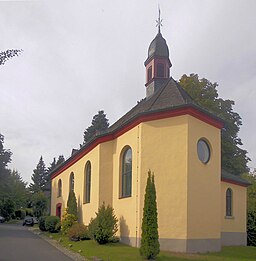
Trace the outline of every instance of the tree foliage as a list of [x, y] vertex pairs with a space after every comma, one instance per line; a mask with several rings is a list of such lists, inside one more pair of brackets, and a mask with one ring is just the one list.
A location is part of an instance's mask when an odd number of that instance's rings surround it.
[[23, 180], [20, 175], [20, 173], [16, 170], [12, 170], [9, 175], [7, 184], [6, 185], [8, 195], [10, 199], [14, 202], [16, 210], [17, 209], [18, 209], [26, 206], [29, 195], [26, 187], [27, 185], [27, 183], [23, 181]]
[[61, 220], [61, 232], [64, 234], [66, 234], [69, 230], [77, 221], [77, 216], [73, 215], [75, 214], [70, 214], [68, 213], [68, 209], [67, 207], [64, 211], [64, 213]]
[[145, 191], [144, 206], [143, 211], [142, 228], [141, 243], [140, 252], [141, 256], [142, 256], [148, 259], [155, 259], [155, 257], [159, 254], [160, 250], [160, 245], [158, 239], [159, 238], [158, 231], [157, 209], [156, 198], [156, 192], [154, 180], [154, 174], [152, 175], [150, 170], [149, 169], [148, 174], [147, 183]]
[[91, 126], [88, 127], [84, 132], [84, 144], [88, 142], [91, 139], [98, 133], [102, 131], [105, 131], [109, 126], [109, 121], [106, 117], [106, 115], [103, 110], [98, 111], [98, 114], [94, 115], [94, 116], [92, 120]]
[[222, 139], [221, 140], [221, 146], [222, 168], [233, 174], [238, 175], [248, 171], [247, 163], [250, 160], [247, 155], [247, 151], [240, 148], [242, 142], [238, 135], [239, 130], [242, 123], [241, 118], [239, 114], [233, 111], [234, 101], [230, 100], [225, 100], [219, 97], [217, 89], [218, 83], [212, 83], [204, 78], [200, 80], [197, 74], [189, 74], [191, 76], [183, 75], [179, 81], [179, 83], [187, 92], [191, 96], [195, 102], [203, 108], [224, 120], [225, 125], [221, 132]]
[[78, 213], [77, 200], [75, 194], [73, 190], [72, 189], [69, 193], [67, 204], [67, 213], [69, 214], [73, 214], [77, 219]]
[[15, 203], [9, 198], [5, 198], [0, 201], [0, 213], [7, 221], [11, 219], [11, 217], [14, 213], [15, 209]]
[[8, 163], [10, 163], [12, 154], [9, 150], [4, 148], [4, 136], [0, 133], [0, 211], [5, 215], [7, 219], [13, 214], [14, 208], [18, 209], [18, 208], [26, 206], [27, 197], [27, 193], [26, 184], [22, 179], [19, 173], [15, 170], [11, 171], [8, 167]]
[[22, 51], [23, 50], [12, 49], [8, 49], [10, 50], [2, 51], [0, 53], [0, 65], [4, 65], [6, 61], [15, 56], [18, 56]]
[[38, 218], [42, 216], [46, 213], [48, 200], [46, 196], [45, 196], [43, 192], [39, 191], [39, 192], [34, 193], [32, 197], [32, 203], [33, 211], [34, 215]]
[[4, 137], [0, 132], [0, 175], [3, 175], [3, 173], [7, 168], [8, 163], [12, 162], [11, 161], [11, 157], [12, 153], [8, 149], [4, 149]]
[[45, 164], [43, 160], [43, 158], [41, 155], [38, 165], [37, 163], [36, 169], [33, 170], [33, 173], [31, 178], [33, 182], [33, 183], [30, 184], [29, 188], [32, 193], [36, 193], [42, 191], [43, 189], [43, 188], [47, 182], [47, 170], [45, 166]]
[[50, 175], [53, 170], [59, 165], [65, 161], [65, 159], [63, 155], [59, 155], [58, 159], [56, 161], [56, 159], [54, 156], [52, 163], [51, 161], [49, 168], [48, 166], [46, 173], [47, 171], [46, 176], [46, 182], [49, 182], [51, 178], [51, 175]]
[[63, 155], [59, 155], [56, 165], [57, 166], [64, 162], [65, 160], [64, 156]]
[[248, 210], [247, 219], [247, 244], [250, 246], [256, 246], [256, 173], [254, 172], [255, 173], [247, 174], [243, 174], [243, 178], [249, 181], [251, 184], [247, 189], [247, 212]]

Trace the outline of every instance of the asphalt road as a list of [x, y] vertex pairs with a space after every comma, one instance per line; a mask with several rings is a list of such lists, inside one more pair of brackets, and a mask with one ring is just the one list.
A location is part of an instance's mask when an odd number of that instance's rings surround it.
[[61, 252], [50, 244], [39, 237], [30, 231], [25, 227], [19, 224], [12, 225], [0, 223], [0, 261], [69, 261], [73, 260]]

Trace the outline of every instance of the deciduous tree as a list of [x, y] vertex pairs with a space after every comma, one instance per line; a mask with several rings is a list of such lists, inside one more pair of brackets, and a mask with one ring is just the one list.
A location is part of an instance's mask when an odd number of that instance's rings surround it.
[[33, 194], [32, 199], [32, 203], [33, 211], [34, 215], [38, 218], [44, 215], [47, 209], [47, 200], [48, 200], [46, 196], [45, 196], [43, 192], [39, 191], [39, 192]]
[[15, 56], [18, 56], [22, 51], [23, 50], [12, 49], [8, 49], [10, 50], [2, 51], [0, 53], [0, 65], [4, 65], [6, 61]]
[[189, 76], [183, 75], [179, 81], [179, 83], [188, 93], [192, 97], [196, 103], [206, 110], [210, 112], [224, 120], [225, 125], [221, 132], [221, 148], [222, 168], [235, 175], [239, 175], [248, 171], [247, 163], [250, 160], [247, 155], [247, 151], [241, 148], [242, 142], [238, 135], [239, 130], [242, 123], [241, 117], [238, 113], [233, 110], [234, 101], [230, 100], [225, 100], [219, 97], [217, 89], [218, 83], [212, 83], [208, 80], [204, 78], [200, 80], [197, 74], [190, 74]]

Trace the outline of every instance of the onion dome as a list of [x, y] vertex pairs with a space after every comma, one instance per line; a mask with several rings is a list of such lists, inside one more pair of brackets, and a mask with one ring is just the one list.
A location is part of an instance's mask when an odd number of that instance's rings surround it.
[[152, 41], [149, 46], [148, 53], [148, 57], [146, 61], [145, 60], [145, 65], [154, 57], [163, 57], [168, 59], [169, 61], [169, 50], [166, 41], [163, 37], [161, 33], [162, 32], [158, 32], [158, 33], [154, 39]]

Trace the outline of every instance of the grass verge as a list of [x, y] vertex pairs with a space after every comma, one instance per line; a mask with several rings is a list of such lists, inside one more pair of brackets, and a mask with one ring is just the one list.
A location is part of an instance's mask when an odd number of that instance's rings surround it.
[[[104, 245], [100, 245], [92, 240], [88, 240], [76, 242], [72, 242], [66, 237], [58, 233], [56, 234], [48, 234], [54, 239], [60, 242], [61, 245], [71, 250], [84, 256], [89, 260], [94, 260], [94, 257], [97, 257], [105, 261], [143, 261], [139, 253], [139, 249], [135, 248], [119, 243], [112, 243]], [[217, 253], [199, 254], [187, 254], [167, 252], [162, 252], [157, 256], [156, 261], [185, 261], [192, 260], [215, 261], [256, 261], [256, 247], [224, 247], [221, 252]]]

